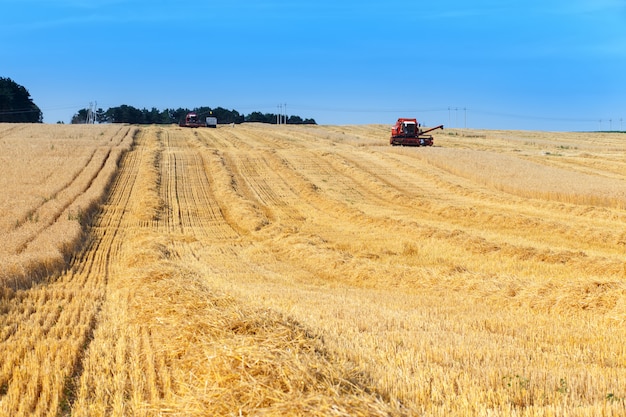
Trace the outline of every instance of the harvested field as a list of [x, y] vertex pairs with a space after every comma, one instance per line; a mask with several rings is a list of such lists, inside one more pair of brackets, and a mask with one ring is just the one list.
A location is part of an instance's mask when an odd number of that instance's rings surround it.
[[3, 237], [0, 247], [0, 288], [18, 289], [28, 287], [64, 266], [69, 258], [81, 245], [84, 237], [81, 222], [85, 224], [101, 202], [117, 169], [117, 164], [123, 152], [129, 149], [136, 129], [128, 126], [101, 125], [97, 127], [89, 126], [49, 126], [34, 124], [0, 124], [0, 186], [2, 193], [0, 200], [0, 232]]
[[[0, 299], [0, 415], [69, 416], [243, 415], [618, 416], [626, 414], [626, 135], [491, 131], [447, 131], [436, 133], [433, 148], [401, 148], [388, 146], [389, 126], [277, 126], [246, 124], [215, 129], [185, 129], [173, 126], [52, 126], [0, 125], [3, 187], [20, 184], [0, 200], [2, 232], [9, 237], [1, 255], [3, 287]], [[82, 237], [67, 239], [65, 233], [46, 234], [69, 221]], [[78, 207], [90, 207], [90, 216], [73, 216]], [[48, 252], [61, 252], [61, 261], [50, 262]], [[28, 251], [28, 269], [16, 270], [23, 258]], [[51, 249], [39, 251], [43, 236]]]

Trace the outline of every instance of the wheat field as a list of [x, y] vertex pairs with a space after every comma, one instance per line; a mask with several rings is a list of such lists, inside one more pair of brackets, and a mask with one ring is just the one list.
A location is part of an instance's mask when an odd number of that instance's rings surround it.
[[388, 143], [389, 126], [306, 126], [247, 124], [212, 129], [186, 129], [175, 126], [0, 126], [4, 196], [0, 201], [3, 236], [0, 311], [0, 416], [232, 416], [249, 415], [362, 416], [622, 416], [626, 411], [626, 135], [615, 133], [562, 133], [466, 130], [446, 130], [435, 135], [435, 146], [426, 148], [391, 147]]

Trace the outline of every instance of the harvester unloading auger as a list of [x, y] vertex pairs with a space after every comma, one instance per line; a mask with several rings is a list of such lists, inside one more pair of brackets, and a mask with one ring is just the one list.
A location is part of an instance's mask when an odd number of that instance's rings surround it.
[[390, 144], [394, 146], [398, 145], [405, 146], [433, 146], [433, 136], [426, 134], [437, 129], [444, 129], [443, 125], [438, 126], [424, 130], [422, 130], [421, 126], [415, 118], [399, 118], [396, 123], [392, 128], [391, 133]]

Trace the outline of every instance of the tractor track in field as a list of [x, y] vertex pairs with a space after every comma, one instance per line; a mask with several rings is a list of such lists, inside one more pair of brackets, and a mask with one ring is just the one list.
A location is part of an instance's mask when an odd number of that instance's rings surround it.
[[0, 138], [10, 135], [14, 134], [25, 129], [26, 129], [26, 125], [22, 124], [14, 124], [16, 125], [8, 124], [4, 124], [4, 122], [2, 128], [0, 131]]
[[160, 157], [160, 177], [166, 179], [160, 188], [161, 198], [166, 204], [165, 226], [167, 230], [193, 235], [197, 233], [204, 237], [218, 239], [231, 239], [238, 235], [225, 218], [218, 202], [212, 191], [205, 160], [198, 148], [184, 135], [177, 135], [174, 139], [168, 134], [164, 148], [163, 153]]
[[299, 199], [298, 193], [289, 186], [280, 175], [280, 171], [271, 166], [270, 158], [262, 152], [258, 152], [253, 155], [232, 155], [233, 159], [230, 165], [237, 165], [240, 176], [239, 181], [245, 183], [249, 190], [249, 195], [261, 205], [271, 221], [302, 221], [304, 218], [304, 214], [298, 210], [293, 202]]
[[[68, 393], [62, 402], [65, 413], [69, 413], [76, 397], [79, 382], [84, 369], [83, 361], [85, 353], [88, 349], [98, 325], [99, 316], [107, 299], [107, 288], [111, 274], [112, 264], [119, 261], [118, 257], [124, 240], [123, 225], [127, 208], [133, 195], [132, 190], [136, 182], [141, 146], [125, 154], [120, 163], [121, 168], [118, 175], [111, 185], [107, 202], [91, 228], [89, 246], [72, 264], [69, 273], [73, 274], [75, 268], [76, 274], [67, 279], [69, 284], [76, 280], [86, 287], [92, 286], [91, 293], [95, 296], [90, 317], [86, 319], [88, 323], [78, 323], [85, 327], [84, 343], [80, 346], [81, 350], [77, 352], [72, 370], [67, 380], [64, 392]], [[144, 135], [140, 135], [135, 144], [141, 145]]]
[[193, 132], [193, 137], [203, 145], [210, 148], [225, 150], [250, 150], [251, 146], [245, 141], [241, 139], [240, 135], [236, 129], [232, 129], [225, 127], [217, 129], [210, 129]]

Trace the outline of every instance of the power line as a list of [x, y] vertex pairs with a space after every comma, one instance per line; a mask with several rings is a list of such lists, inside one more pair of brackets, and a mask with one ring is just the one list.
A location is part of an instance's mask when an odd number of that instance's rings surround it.
[[[293, 106], [298, 110], [321, 111], [325, 111], [343, 113], [419, 113], [448, 112], [448, 122], [451, 126], [451, 115], [452, 111], [458, 112], [460, 110], [464, 111], [465, 125], [468, 111], [476, 114], [516, 119], [539, 120], [565, 122], [597, 122], [599, 118], [588, 118], [548, 116], [538, 115], [502, 112], [464, 106], [464, 107], [451, 106], [447, 107], [425, 108], [363, 108], [312, 106]], [[455, 114], [455, 119], [458, 119], [458, 114]], [[608, 118], [603, 119], [608, 121]]]
[[38, 109], [20, 109], [18, 110], [14, 110], [0, 111], [0, 115], [18, 114], [31, 113], [35, 113], [41, 111]]
[[599, 120], [596, 118], [581, 118], [563, 117], [545, 116], [529, 115], [506, 113], [485, 110], [477, 109], [471, 109], [473, 113], [494, 116], [502, 117], [519, 119], [536, 120], [553, 121], [570, 122], [594, 122]]

